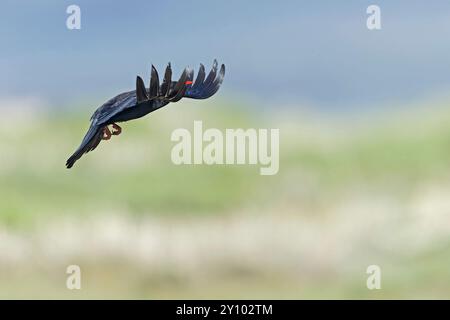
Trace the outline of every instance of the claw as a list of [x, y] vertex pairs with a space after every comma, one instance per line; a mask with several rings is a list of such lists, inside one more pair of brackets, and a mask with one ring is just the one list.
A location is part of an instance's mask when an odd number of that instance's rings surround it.
[[114, 123], [113, 122], [112, 126], [114, 130], [113, 132], [112, 130], [112, 135], [120, 135], [122, 131], [122, 128], [116, 124]]
[[104, 135], [103, 134], [102, 140], [108, 140], [110, 139], [112, 134], [111, 133], [111, 132], [107, 126], [106, 126], [103, 131]]

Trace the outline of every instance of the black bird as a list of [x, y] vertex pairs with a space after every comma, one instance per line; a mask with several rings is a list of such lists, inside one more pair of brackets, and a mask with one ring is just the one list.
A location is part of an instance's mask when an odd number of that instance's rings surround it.
[[[141, 77], [137, 76], [136, 81], [136, 90], [122, 93], [109, 100], [97, 109], [91, 117], [91, 125], [80, 146], [66, 162], [66, 167], [71, 168], [78, 159], [84, 154], [95, 149], [102, 140], [109, 140], [112, 135], [119, 135], [122, 130], [116, 123], [137, 119], [165, 106], [171, 102], [177, 102], [183, 97], [195, 99], [207, 99], [217, 92], [223, 80], [225, 73], [225, 67], [222, 63], [219, 73], [217, 61], [214, 60], [213, 67], [207, 77], [205, 73], [205, 68], [201, 63], [195, 83], [193, 82], [194, 72], [189, 68], [185, 68], [178, 81], [171, 81], [172, 73], [170, 62], [166, 68], [162, 84], [159, 84], [159, 77], [157, 71], [152, 64], [150, 85], [147, 90]], [[107, 127], [112, 124], [112, 131]]]

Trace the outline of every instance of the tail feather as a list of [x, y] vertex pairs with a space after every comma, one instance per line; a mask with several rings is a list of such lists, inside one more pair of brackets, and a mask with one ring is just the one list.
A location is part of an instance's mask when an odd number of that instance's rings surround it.
[[82, 142], [78, 149], [74, 153], [66, 162], [66, 166], [69, 170], [79, 158], [80, 159], [82, 155], [86, 153], [95, 149], [101, 141], [103, 133], [103, 128], [96, 125], [91, 125]]

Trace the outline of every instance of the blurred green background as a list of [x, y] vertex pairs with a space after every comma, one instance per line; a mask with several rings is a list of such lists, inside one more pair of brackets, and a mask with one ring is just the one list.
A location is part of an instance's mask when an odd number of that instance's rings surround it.
[[[101, 298], [167, 299], [263, 298], [286, 299], [334, 298], [371, 299], [400, 298], [450, 298], [450, 97], [450, 43], [442, 40], [450, 28], [450, 3], [436, 0], [434, 6], [406, 1], [380, 1], [383, 30], [369, 31], [366, 27], [368, 1], [330, 2], [287, 1], [282, 3], [267, 1], [250, 2], [166, 1], [92, 2], [81, 0], [82, 30], [67, 30], [65, 25], [67, 1], [45, 1], [19, 6], [16, 1], [5, 1], [0, 16], [0, 263], [0, 298], [56, 298], [60, 299]], [[92, 111], [112, 96], [133, 88], [136, 73], [148, 79], [151, 62], [160, 70], [170, 60], [176, 74], [186, 65], [209, 64], [215, 57], [228, 68], [222, 88], [213, 98], [203, 101], [184, 99], [142, 119], [123, 124], [123, 134], [106, 141], [67, 170], [64, 165], [86, 132]], [[260, 176], [259, 165], [175, 165], [170, 161], [172, 131], [181, 127], [192, 131], [194, 120], [203, 120], [203, 128], [280, 128], [280, 170], [275, 176]], [[66, 289], [66, 267], [77, 264], [81, 269], [81, 290]], [[381, 269], [381, 290], [367, 290], [367, 266], [378, 265]]]
[[[12, 109], [1, 125], [0, 190], [1, 256], [0, 297], [5, 298], [377, 298], [447, 298], [450, 292], [445, 280], [449, 277], [449, 209], [450, 113], [444, 103], [430, 113], [426, 105], [403, 112], [361, 116], [356, 119], [332, 118], [305, 112], [268, 112], [256, 115], [233, 104], [232, 100], [214, 98], [205, 102], [185, 101], [169, 106], [145, 118], [123, 126], [123, 134], [101, 144], [96, 151], [87, 155], [71, 170], [64, 169], [64, 160], [78, 142], [88, 123], [85, 115], [28, 115], [27, 121]], [[174, 128], [183, 127], [191, 130], [195, 119], [202, 119], [204, 128], [253, 127], [280, 128], [280, 172], [274, 176], [260, 176], [258, 166], [175, 166], [170, 160], [170, 134]], [[82, 291], [69, 291], [65, 286], [65, 268], [71, 264], [80, 265], [82, 272]], [[382, 272], [382, 289], [371, 291], [366, 288], [366, 267], [372, 264], [380, 265]]]

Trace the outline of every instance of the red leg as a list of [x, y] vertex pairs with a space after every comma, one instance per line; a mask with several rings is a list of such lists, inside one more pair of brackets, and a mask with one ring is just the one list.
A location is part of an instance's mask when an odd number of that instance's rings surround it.
[[110, 139], [112, 134], [111, 133], [111, 132], [107, 126], [104, 129], [104, 134], [102, 138], [102, 140], [108, 140]]
[[120, 135], [122, 131], [122, 128], [116, 124], [114, 123], [113, 122], [112, 126], [115, 131], [112, 132], [112, 135]]

